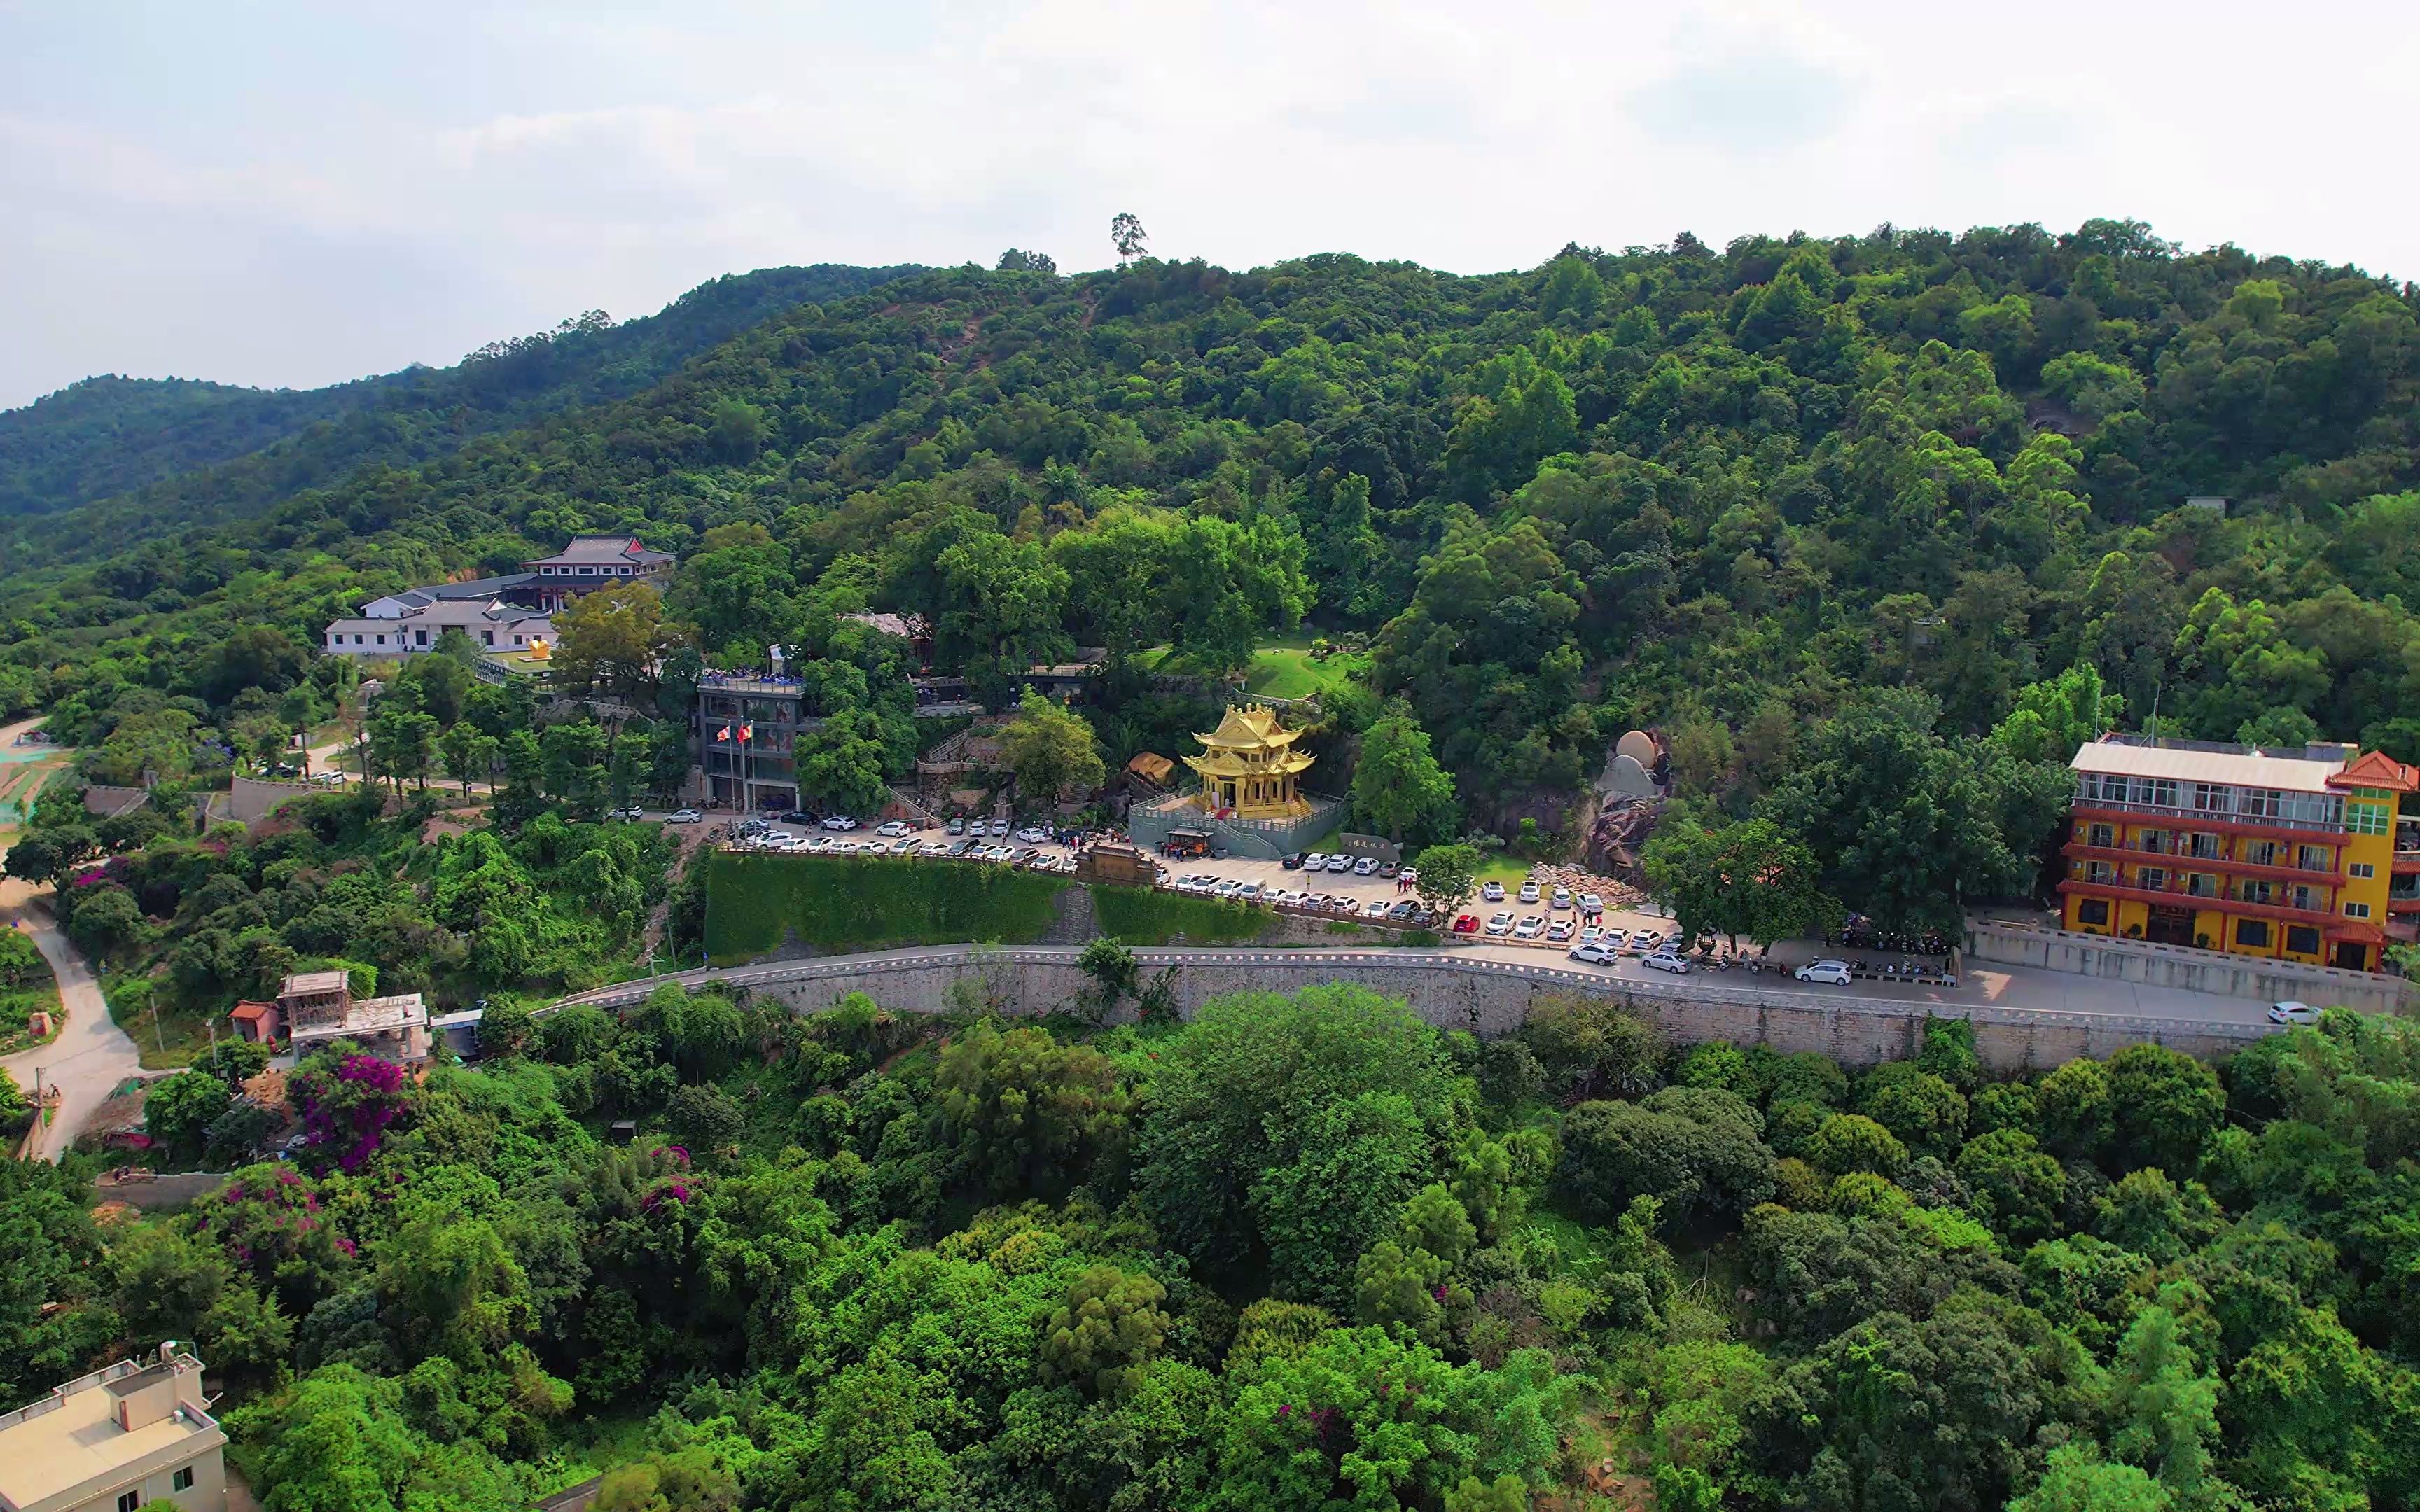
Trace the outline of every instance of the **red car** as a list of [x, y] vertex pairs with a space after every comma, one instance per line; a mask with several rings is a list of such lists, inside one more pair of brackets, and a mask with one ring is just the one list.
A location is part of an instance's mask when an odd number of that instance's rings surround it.
[[1454, 921], [1451, 927], [1453, 933], [1477, 933], [1481, 925], [1476, 915], [1465, 914], [1458, 917]]

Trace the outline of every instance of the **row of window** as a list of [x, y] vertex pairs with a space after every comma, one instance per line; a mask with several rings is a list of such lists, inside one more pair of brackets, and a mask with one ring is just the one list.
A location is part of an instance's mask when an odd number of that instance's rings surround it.
[[[2103, 886], [2127, 886], [2152, 891], [2180, 891], [2184, 896], [2225, 902], [2286, 906], [2307, 912], [2323, 912], [2329, 910], [2328, 889], [2305, 885], [2286, 885], [2256, 880], [2243, 881], [2231, 889], [2222, 886], [2219, 877], [2206, 873], [2184, 873], [2176, 887], [2165, 868], [2137, 867], [2131, 880], [2121, 878], [2117, 868], [2106, 862], [2085, 862], [2084, 881]], [[2366, 902], [2346, 902], [2342, 907], [2346, 917], [2363, 919], [2372, 918], [2372, 905]], [[2356, 874], [2369, 874], [2374, 869], [2355, 868]]]
[[558, 567], [549, 565], [538, 568], [540, 576], [585, 577], [604, 576], [628, 577], [636, 575], [640, 569], [629, 565], [620, 565], [601, 567], [586, 565], [575, 567], [567, 565]]
[[[2274, 936], [2271, 921], [2257, 918], [2239, 918], [2234, 921], [2235, 945], [2242, 949], [2267, 949]], [[2288, 924], [2284, 929], [2284, 949], [2289, 953], [2318, 955], [2321, 948], [2320, 933], [2314, 925]], [[2110, 920], [2110, 905], [2107, 900], [2080, 900], [2077, 906], [2077, 920], [2082, 925], [2107, 928]]]
[[[2085, 772], [2078, 779], [2077, 802], [2129, 803], [2304, 827], [2344, 828], [2347, 806], [2341, 795], [2295, 793], [2233, 787], [2224, 784]], [[2362, 833], [2384, 833], [2381, 828]]]
[[[387, 634], [380, 633], [369, 636], [366, 640], [364, 633], [354, 633], [349, 643], [356, 648], [372, 642], [379, 647], [389, 645]], [[415, 627], [409, 645], [413, 648], [427, 648], [430, 644], [429, 632], [424, 627]], [[483, 628], [478, 632], [482, 645], [492, 647], [497, 645], [497, 632], [490, 628]], [[330, 632], [329, 644], [331, 650], [342, 649], [346, 644], [346, 636], [339, 632]], [[513, 632], [510, 642], [517, 646], [524, 646], [529, 642], [524, 632]], [[394, 637], [395, 644], [399, 647], [408, 646], [404, 635], [399, 630]]]
[[[2121, 841], [2117, 826], [2103, 822], [2086, 825], [2083, 838], [2087, 845], [2106, 849], [2120, 848], [2210, 861], [2232, 860], [2251, 865], [2296, 869], [2313, 872], [2334, 872], [2336, 853], [2332, 846], [2290, 843], [2263, 839], [2239, 838], [2230, 857], [2225, 838], [2214, 834], [2145, 829], [2136, 831], [2132, 841]], [[2371, 863], [2354, 863], [2348, 869], [2353, 876], [2373, 876], [2376, 871]]]

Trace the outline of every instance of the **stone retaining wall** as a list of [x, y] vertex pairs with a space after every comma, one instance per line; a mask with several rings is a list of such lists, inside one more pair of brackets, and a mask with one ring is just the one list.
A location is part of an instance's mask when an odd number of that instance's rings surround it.
[[1967, 930], [1966, 959], [2024, 965], [2144, 984], [2202, 992], [2264, 1002], [2299, 999], [2319, 1007], [2345, 1006], [2367, 1013], [2399, 1012], [2410, 992], [2402, 978], [2080, 933], [1970, 921]]
[[[2267, 1026], [1889, 1001], [1689, 981], [1612, 982], [1597, 974], [1417, 949], [1380, 953], [1311, 949], [1144, 950], [1134, 952], [1147, 974], [1178, 964], [1177, 1000], [1187, 1017], [1211, 998], [1244, 991], [1288, 992], [1336, 981], [1354, 981], [1404, 1000], [1434, 1026], [1496, 1037], [1517, 1031], [1539, 995], [1573, 992], [1621, 996], [1679, 1043], [1724, 1040], [1787, 1052], [1814, 1051], [1854, 1067], [1906, 1057], [1917, 1046], [1926, 1011], [1970, 1019], [1985, 1068], [1999, 1073], [2042, 1070], [2079, 1057], [2104, 1057], [2128, 1044], [2150, 1041], [2202, 1057], [2226, 1053], [2273, 1031]], [[828, 1008], [850, 992], [862, 991], [893, 1011], [932, 1013], [959, 1008], [974, 991], [1007, 1013], [1039, 1013], [1072, 1005], [1091, 985], [1068, 947], [990, 949], [956, 948], [892, 952], [713, 974], [810, 1012]], [[618, 1006], [638, 1002], [652, 985], [642, 980], [566, 999]]]

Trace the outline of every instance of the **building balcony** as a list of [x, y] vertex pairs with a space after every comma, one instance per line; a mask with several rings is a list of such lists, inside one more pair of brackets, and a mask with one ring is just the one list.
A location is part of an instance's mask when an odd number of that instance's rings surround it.
[[2291, 841], [2337, 844], [2346, 832], [2342, 823], [2328, 824], [2209, 812], [2128, 801], [2078, 798], [2071, 806], [2075, 819], [2103, 818], [2113, 823], [2142, 824], [2149, 820], [2174, 827]]
[[2120, 901], [2143, 901], [2319, 927], [2324, 933], [2341, 933], [2375, 927], [2325, 911], [2301, 909], [2280, 904], [2191, 893], [2177, 879], [2156, 886], [2120, 879], [2096, 880], [2071, 877], [2056, 884], [2056, 892]]
[[2102, 861], [2117, 865], [2139, 865], [2149, 858], [2184, 870], [2202, 870], [2224, 874], [2293, 883], [2307, 883], [2323, 878], [2332, 886], [2339, 884], [2342, 875], [2333, 867], [2285, 866], [2199, 856], [2187, 851], [2155, 850], [2135, 846], [2096, 846], [2079, 839], [2062, 846], [2061, 854], [2071, 858]]

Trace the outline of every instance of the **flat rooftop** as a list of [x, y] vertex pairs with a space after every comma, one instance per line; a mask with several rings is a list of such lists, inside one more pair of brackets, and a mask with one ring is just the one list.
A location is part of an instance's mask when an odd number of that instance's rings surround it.
[[[118, 1428], [115, 1414], [120, 1396], [154, 1382], [168, 1367], [156, 1364], [145, 1368], [115, 1367], [83, 1378], [0, 1421], [0, 1496], [13, 1506], [26, 1506], [95, 1482], [107, 1482], [147, 1457], [181, 1450], [196, 1453], [225, 1442], [224, 1433], [208, 1414], [186, 1406], [159, 1421], [129, 1432]], [[183, 1356], [194, 1370], [201, 1367]]]
[[2352, 753], [2350, 748], [2322, 757], [2297, 750], [2289, 753], [2202, 745], [2148, 745], [2101, 739], [2082, 746], [2070, 764], [2073, 771], [2203, 782], [2247, 788], [2316, 794], [2330, 792], [2326, 779], [2339, 771]]
[[278, 995], [315, 995], [345, 992], [349, 990], [348, 974], [341, 969], [288, 975], [284, 980]]
[[349, 1034], [390, 1032], [427, 1023], [428, 1019], [422, 994], [417, 993], [356, 1001], [339, 1023], [297, 1027], [289, 1034], [294, 1040], [339, 1038]]

